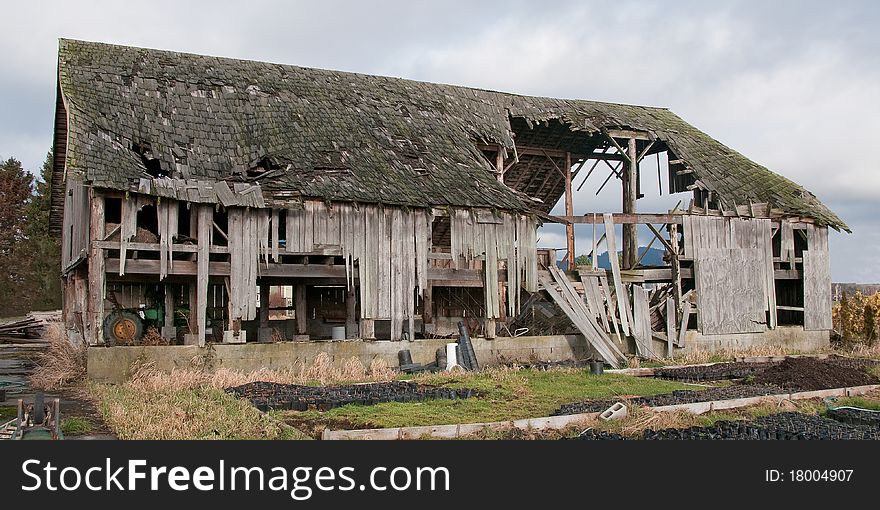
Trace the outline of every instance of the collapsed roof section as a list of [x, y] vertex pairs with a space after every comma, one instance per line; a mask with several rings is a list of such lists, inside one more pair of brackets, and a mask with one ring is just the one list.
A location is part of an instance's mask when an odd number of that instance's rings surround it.
[[[534, 97], [385, 77], [62, 39], [59, 48], [59, 107], [66, 115], [56, 115], [56, 140], [66, 141], [66, 157], [56, 159], [56, 174], [75, 175], [97, 187], [121, 190], [144, 189], [143, 179], [168, 178], [188, 180], [259, 183], [268, 205], [306, 198], [419, 207], [433, 206], [478, 207], [523, 211], [533, 208], [528, 186], [498, 183], [479, 145], [500, 145], [513, 154], [526, 128], [538, 123], [563, 125], [569, 133], [568, 150], [587, 150], [604, 129], [631, 129], [646, 132], [681, 159], [701, 188], [715, 193], [723, 207], [765, 202], [789, 215], [808, 217], [839, 230], [847, 225], [807, 190], [755, 163], [688, 124], [667, 109], [596, 102]], [[53, 200], [63, 200], [63, 178], [55, 178]], [[542, 190], [544, 203], [562, 194], [560, 189]]]

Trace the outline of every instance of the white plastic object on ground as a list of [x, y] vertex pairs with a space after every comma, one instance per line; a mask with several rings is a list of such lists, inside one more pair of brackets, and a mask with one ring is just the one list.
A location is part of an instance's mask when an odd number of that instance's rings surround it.
[[446, 343], [446, 371], [451, 370], [457, 366], [460, 366], [457, 361], [458, 359], [457, 350], [458, 352], [458, 343]]

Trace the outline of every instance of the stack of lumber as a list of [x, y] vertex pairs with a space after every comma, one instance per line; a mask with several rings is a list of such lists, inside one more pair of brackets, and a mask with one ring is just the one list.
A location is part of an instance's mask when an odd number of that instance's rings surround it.
[[52, 322], [57, 322], [61, 320], [61, 311], [50, 311], [48, 312], [31, 312], [24, 319], [14, 320], [0, 324], [0, 343], [16, 343], [42, 341], [47, 325]]

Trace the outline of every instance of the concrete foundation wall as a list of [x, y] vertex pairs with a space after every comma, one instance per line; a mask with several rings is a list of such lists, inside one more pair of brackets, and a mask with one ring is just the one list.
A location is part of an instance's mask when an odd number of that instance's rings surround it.
[[780, 326], [775, 329], [759, 333], [726, 334], [718, 335], [703, 335], [696, 331], [687, 331], [684, 347], [675, 352], [715, 351], [728, 350], [744, 351], [752, 348], [773, 347], [778, 347], [790, 352], [810, 352], [828, 348], [830, 344], [830, 331], [805, 331], [802, 326]]
[[[302, 363], [310, 364], [319, 353], [326, 352], [334, 363], [341, 364], [353, 357], [358, 357], [366, 367], [375, 358], [383, 359], [391, 368], [398, 365], [397, 352], [403, 349], [409, 349], [416, 364], [434, 362], [436, 350], [452, 340], [448, 339], [426, 339], [412, 342], [373, 341], [367, 342], [358, 340], [338, 341], [229, 344], [210, 344], [203, 349], [196, 346], [103, 347], [93, 346], [88, 349], [88, 377], [93, 381], [118, 383], [128, 378], [131, 365], [136, 361], [153, 363], [156, 368], [167, 371], [202, 366], [231, 369], [248, 372], [264, 368], [276, 369], [297, 368]], [[500, 337], [493, 340], [472, 338], [474, 349], [481, 365], [490, 365], [505, 361], [585, 359], [596, 355], [581, 335], [556, 335], [518, 338]], [[782, 327], [762, 333], [721, 335], [702, 335], [695, 331], [688, 331], [684, 348], [676, 348], [676, 354], [699, 351], [744, 350], [759, 347], [779, 347], [788, 351], [809, 352], [828, 348], [830, 339], [829, 331], [806, 331], [799, 327]], [[665, 353], [665, 345], [655, 341], [654, 348], [657, 353]]]

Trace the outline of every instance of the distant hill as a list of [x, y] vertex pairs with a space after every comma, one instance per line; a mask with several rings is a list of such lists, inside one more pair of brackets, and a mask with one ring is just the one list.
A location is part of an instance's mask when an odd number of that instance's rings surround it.
[[[664, 249], [639, 247], [639, 255], [642, 255], [647, 249], [647, 252], [641, 260], [640, 265], [645, 266], [664, 266], [663, 258], [665, 251]], [[598, 266], [603, 269], [610, 269], [611, 267], [607, 251], [598, 255]], [[562, 267], [562, 263], [561, 261], [557, 263]], [[622, 252], [618, 252], [618, 256], [622, 254]]]
[[[665, 250], [663, 249], [639, 247], [639, 255], [641, 256], [647, 249], [647, 252], [641, 260], [640, 265], [645, 266], [664, 266], [663, 257]], [[609, 254], [607, 251], [600, 254], [598, 258], [598, 264], [600, 268], [607, 269], [611, 269]], [[622, 255], [622, 251], [617, 254]]]

